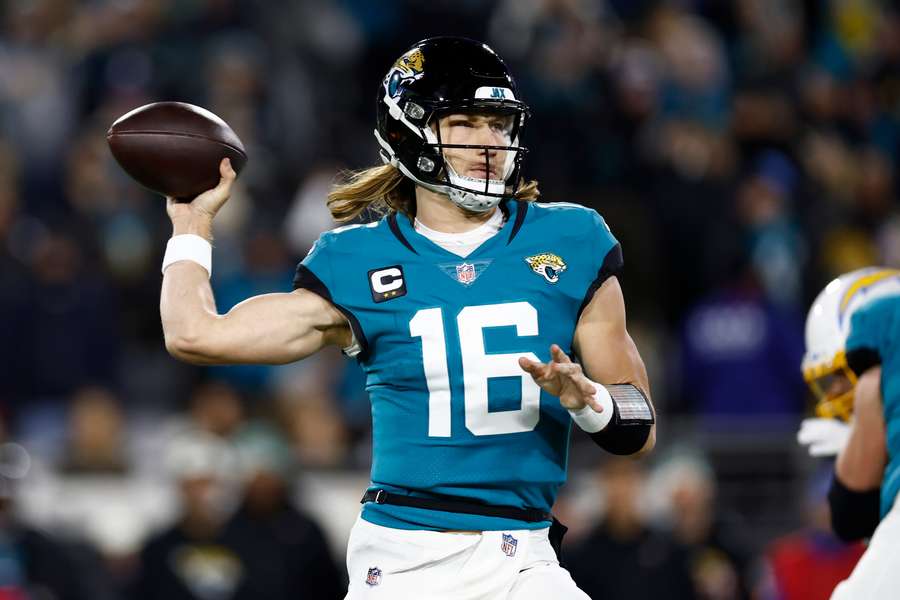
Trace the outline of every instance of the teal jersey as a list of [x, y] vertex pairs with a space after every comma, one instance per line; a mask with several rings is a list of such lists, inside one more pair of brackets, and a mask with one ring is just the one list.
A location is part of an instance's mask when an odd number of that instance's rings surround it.
[[[557, 398], [542, 391], [518, 365], [519, 356], [548, 362], [552, 342], [569, 354], [578, 317], [599, 285], [622, 267], [620, 247], [598, 212], [575, 204], [546, 204], [505, 201], [500, 204], [507, 218], [501, 230], [463, 259], [416, 232], [408, 217], [393, 212], [374, 224], [345, 226], [322, 234], [298, 268], [294, 283], [324, 297], [346, 316], [362, 349], [357, 358], [365, 372], [373, 419], [372, 487], [415, 496], [450, 496], [493, 505], [550, 510], [560, 485], [565, 481], [571, 420]], [[395, 528], [481, 530], [541, 528], [549, 524], [367, 502], [361, 516], [370, 522]]]
[[900, 488], [900, 345], [900, 296], [890, 296], [873, 301], [855, 312], [851, 320], [851, 327], [846, 344], [847, 357], [864, 355], [863, 364], [882, 364], [881, 386], [888, 458], [881, 489], [881, 517], [885, 516], [890, 509]]

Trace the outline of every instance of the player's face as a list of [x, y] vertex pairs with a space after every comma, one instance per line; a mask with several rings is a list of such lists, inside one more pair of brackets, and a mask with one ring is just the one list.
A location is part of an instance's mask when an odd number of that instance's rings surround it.
[[849, 418], [852, 407], [854, 383], [845, 369], [839, 369], [834, 372], [830, 373], [811, 381], [810, 386], [817, 400], [816, 412], [820, 417], [832, 418], [836, 417], [845, 419]]
[[826, 397], [831, 398], [840, 396], [852, 390], [853, 384], [843, 372], [836, 372], [829, 377], [823, 378], [822, 384]]
[[[439, 119], [440, 138], [443, 144], [451, 144], [508, 147], [511, 143], [511, 135], [514, 117], [510, 115], [483, 113], [458, 113], [448, 115]], [[502, 180], [508, 151], [500, 149], [467, 148], [445, 148], [444, 157], [459, 175], [476, 179], [483, 179]]]

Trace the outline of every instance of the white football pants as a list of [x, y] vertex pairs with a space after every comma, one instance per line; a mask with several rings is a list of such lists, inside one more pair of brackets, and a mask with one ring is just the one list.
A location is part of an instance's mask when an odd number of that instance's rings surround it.
[[473, 533], [451, 533], [422, 530], [406, 530], [383, 527], [358, 518], [352, 530], [348, 546], [347, 563], [350, 582], [346, 600], [406, 599], [459, 600], [591, 600], [575, 584], [568, 572], [559, 565], [556, 555], [548, 540], [548, 528], [536, 530], [488, 531]]
[[895, 502], [893, 507], [877, 527], [865, 552], [848, 578], [837, 586], [831, 596], [831, 600], [885, 600], [898, 598], [900, 593], [900, 502]]

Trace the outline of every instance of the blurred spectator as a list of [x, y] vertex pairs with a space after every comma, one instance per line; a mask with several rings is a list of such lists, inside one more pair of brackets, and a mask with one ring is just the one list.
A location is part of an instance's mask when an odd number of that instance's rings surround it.
[[705, 600], [750, 600], [753, 583], [750, 579], [752, 552], [738, 532], [728, 527], [720, 517], [721, 508], [716, 495], [716, 481], [710, 465], [699, 457], [691, 454], [675, 454], [659, 466], [654, 473], [653, 479], [658, 492], [663, 496], [662, 501], [668, 503], [665, 520], [677, 540], [689, 549], [691, 572], [698, 599]]
[[763, 597], [781, 600], [827, 600], [838, 583], [848, 577], [866, 548], [862, 543], [845, 544], [830, 531], [830, 511], [827, 499], [827, 492], [832, 470], [828, 466], [814, 476], [809, 483], [805, 496], [807, 522], [804, 529], [776, 539], [766, 552], [771, 578], [768, 589]]
[[52, 534], [27, 525], [17, 517], [14, 496], [15, 486], [27, 473], [30, 462], [28, 454], [21, 446], [7, 441], [0, 425], [0, 597], [11, 600], [27, 600], [31, 598], [46, 598], [50, 600], [114, 600], [110, 579], [94, 550], [84, 545], [63, 542]]
[[632, 459], [615, 457], [607, 460], [598, 471], [606, 502], [603, 520], [573, 548], [565, 550], [564, 559], [577, 585], [592, 598], [629, 598], [634, 600], [663, 598], [674, 599], [696, 599], [692, 581], [688, 550], [663, 531], [652, 527], [641, 512], [639, 500], [645, 483], [645, 474], [641, 463]]
[[801, 303], [801, 268], [805, 260], [806, 248], [792, 216], [792, 196], [797, 177], [796, 167], [780, 152], [768, 151], [760, 157], [753, 174], [742, 182], [737, 191], [736, 208], [738, 218], [747, 239], [747, 252], [766, 295], [774, 303], [786, 308], [798, 308]]
[[[301, 464], [308, 467], [332, 467], [342, 465], [347, 458], [347, 428], [342, 418], [340, 405], [334, 394], [335, 383], [332, 378], [339, 377], [344, 367], [342, 358], [334, 348], [324, 352], [319, 352], [315, 360], [305, 369], [297, 369], [282, 380], [276, 400], [280, 418], [287, 433], [294, 452]], [[328, 377], [322, 377], [323, 373], [328, 373]]]
[[237, 498], [232, 479], [236, 465], [229, 446], [210, 433], [195, 431], [175, 438], [167, 451], [166, 463], [179, 491], [181, 506], [177, 522], [170, 528], [153, 536], [141, 551], [139, 568], [130, 597], [140, 600], [203, 600], [232, 598], [246, 576], [247, 570], [240, 557], [222, 542], [222, 528], [232, 511]]
[[802, 412], [805, 388], [797, 368], [803, 350], [802, 323], [798, 314], [775, 305], [765, 296], [752, 271], [745, 265], [735, 269], [730, 284], [712, 293], [691, 310], [685, 321], [682, 336], [681, 380], [683, 400], [688, 411], [706, 421], [710, 427], [715, 420], [732, 418], [731, 425], [753, 427], [758, 425], [734, 419], [739, 416], [779, 417], [788, 419], [783, 425], [793, 427], [793, 418]]
[[700, 123], [715, 130], [725, 125], [729, 98], [729, 75], [724, 53], [716, 32], [703, 20], [675, 9], [670, 5], [661, 4], [655, 13], [648, 19], [651, 35], [665, 62], [666, 79], [663, 87], [662, 104], [662, 114], [664, 118], [673, 118]]
[[124, 474], [130, 469], [124, 442], [125, 435], [123, 417], [118, 401], [109, 390], [102, 388], [85, 388], [78, 391], [73, 397], [70, 408], [67, 446], [62, 456], [61, 471], [70, 474]]
[[11, 351], [12, 348], [21, 348], [29, 333], [25, 323], [17, 317], [16, 311], [27, 303], [27, 273], [22, 256], [18, 254], [14, 239], [16, 231], [24, 229], [21, 214], [21, 203], [19, 185], [19, 166], [17, 152], [0, 136], [0, 291], [0, 325], [4, 334], [7, 347], [0, 352], [0, 405], [6, 411], [10, 411], [20, 401], [30, 397], [31, 391], [29, 383], [23, 375], [30, 368], [28, 357], [20, 351]]
[[49, 42], [66, 29], [70, 15], [70, 3], [50, 0], [37, 0], [33, 2], [10, 3], [4, 11], [4, 35], [0, 36], [0, 105], [3, 109], [0, 115], [0, 134], [12, 141], [18, 152], [22, 165], [22, 182], [24, 195], [32, 204], [31, 209], [43, 215], [55, 212], [59, 205], [61, 177], [62, 151], [78, 117], [77, 104], [71, 98], [79, 86], [60, 54], [62, 49]]
[[248, 426], [239, 434], [237, 441], [240, 470], [245, 486], [243, 498], [237, 512], [226, 525], [223, 534], [223, 543], [237, 553], [245, 568], [241, 584], [233, 597], [237, 600], [285, 600], [303, 598], [314, 600], [341, 599], [346, 592], [343, 571], [334, 560], [321, 529], [312, 519], [295, 508], [289, 498], [293, 462], [289, 448], [274, 430], [262, 424]]
[[116, 366], [120, 333], [116, 329], [116, 309], [114, 292], [102, 276], [87, 269], [85, 252], [70, 231], [51, 229], [34, 241], [31, 268], [33, 280], [28, 306], [21, 307], [11, 317], [28, 320], [33, 340], [16, 351], [31, 351], [32, 387], [35, 396], [45, 397], [70, 393], [83, 383], [93, 381], [112, 384], [117, 378]]
[[231, 385], [223, 381], [212, 380], [199, 384], [193, 391], [189, 403], [189, 408], [192, 425], [203, 431], [211, 433], [226, 440], [238, 432], [244, 421], [244, 403], [238, 390]]
[[[197, 427], [224, 437], [235, 437], [248, 416], [268, 415], [284, 429], [294, 456], [307, 466], [368, 466], [368, 401], [361, 370], [334, 352], [290, 366], [200, 369], [175, 362], [163, 347], [158, 314], [159, 262], [171, 229], [161, 201], [133, 183], [113, 161], [103, 137], [114, 118], [147, 102], [169, 99], [199, 103], [221, 114], [243, 139], [251, 159], [217, 224], [213, 284], [221, 312], [251, 294], [289, 290], [292, 270], [320, 231], [332, 226], [323, 200], [336, 171], [378, 160], [371, 133], [373, 93], [389, 60], [420, 36], [454, 32], [490, 42], [511, 62], [532, 115], [522, 141], [529, 149], [524, 174], [540, 179], [545, 201], [576, 201], [599, 209], [623, 244], [627, 267], [622, 275], [632, 325], [651, 372], [662, 423], [727, 416], [748, 429], [748, 414], [797, 417], [804, 392], [796, 368], [801, 350], [800, 318], [807, 301], [834, 275], [874, 263], [900, 267], [900, 216], [897, 179], [900, 156], [900, 15], [896, 2], [742, 0], [735, 2], [660, 2], [656, 0], [414, 0], [269, 3], [246, 0], [16, 1], [0, 2], [0, 326], [0, 413], [14, 417], [9, 429], [31, 454], [77, 472], [121, 472], [157, 475], [158, 453], [134, 451], [136, 420], [150, 449], [159, 437], [159, 420], [184, 422], [185, 397]], [[68, 525], [91, 523], [129, 549], [152, 522], [150, 506], [166, 502], [143, 489], [96, 506], [62, 488], [44, 499]], [[742, 491], [743, 484], [765, 491], [749, 470], [714, 498], [720, 513], [742, 502], [760, 509], [754, 539], [769, 539], [804, 507], [797, 497], [771, 501]], [[766, 449], [757, 441], [726, 457], [756, 464]], [[699, 482], [681, 499], [692, 507], [711, 502]], [[796, 464], [781, 464], [784, 477], [800, 477]], [[214, 380], [194, 391], [192, 381]]]

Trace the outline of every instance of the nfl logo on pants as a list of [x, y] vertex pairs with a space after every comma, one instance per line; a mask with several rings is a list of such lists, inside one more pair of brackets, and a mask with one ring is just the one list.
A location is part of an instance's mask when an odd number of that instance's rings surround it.
[[366, 581], [366, 584], [370, 586], [375, 586], [379, 584], [381, 580], [382, 572], [378, 567], [373, 567], [368, 569]]
[[512, 535], [508, 534], [502, 534], [502, 538], [501, 549], [507, 556], [511, 557], [515, 555], [517, 547], [517, 540]]

